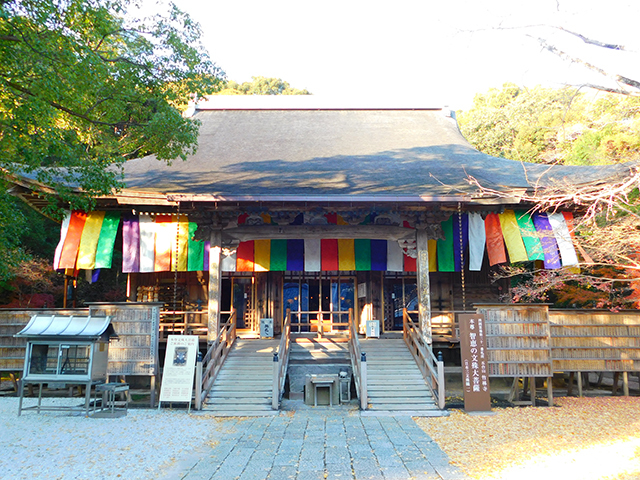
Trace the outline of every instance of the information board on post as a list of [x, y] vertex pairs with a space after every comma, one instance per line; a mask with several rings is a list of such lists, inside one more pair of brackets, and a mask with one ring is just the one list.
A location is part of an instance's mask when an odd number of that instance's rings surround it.
[[491, 411], [491, 405], [489, 379], [488, 356], [485, 331], [485, 319], [483, 314], [459, 314], [460, 342], [462, 369], [462, 376], [465, 411]]
[[196, 362], [199, 343], [199, 337], [194, 335], [169, 335], [167, 338], [167, 343], [159, 402], [185, 402], [190, 404], [192, 397]]

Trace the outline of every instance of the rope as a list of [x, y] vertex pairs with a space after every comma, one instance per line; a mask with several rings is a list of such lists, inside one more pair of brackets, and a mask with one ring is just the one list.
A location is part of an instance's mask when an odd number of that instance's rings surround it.
[[[176, 233], [176, 243], [174, 263], [174, 280], [173, 303], [173, 312], [177, 311], [177, 294], [178, 272], [179, 241], [180, 231], [180, 203], [178, 202], [177, 212]], [[173, 319], [176, 318], [174, 313]]]
[[462, 292], [462, 306], [463, 311], [466, 311], [466, 294], [465, 271], [464, 255], [463, 234], [463, 228], [462, 211], [461, 204], [459, 201], [458, 206], [459, 233], [460, 255], [461, 274]]

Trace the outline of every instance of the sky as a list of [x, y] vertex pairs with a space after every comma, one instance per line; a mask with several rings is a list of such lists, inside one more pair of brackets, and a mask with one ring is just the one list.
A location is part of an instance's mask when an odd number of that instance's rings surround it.
[[[527, 87], [542, 85], [555, 87], [606, 82], [599, 76], [591, 74], [582, 66], [559, 58], [541, 48], [538, 38], [544, 38], [563, 50], [611, 70], [640, 80], [640, 34], [636, 26], [640, 13], [640, 0], [397, 0], [393, 2], [374, 0], [282, 0], [275, 2], [248, 0], [237, 2], [214, 0], [175, 0], [176, 5], [201, 24], [204, 44], [214, 62], [226, 72], [228, 79], [239, 82], [250, 81], [252, 76], [276, 77], [323, 97], [356, 97], [417, 98], [457, 109], [468, 109], [475, 94], [511, 82]], [[592, 47], [555, 27], [562, 27], [604, 42], [623, 44], [630, 51], [618, 52]], [[145, 0], [145, 8], [163, 8], [155, 5], [157, 0]]]

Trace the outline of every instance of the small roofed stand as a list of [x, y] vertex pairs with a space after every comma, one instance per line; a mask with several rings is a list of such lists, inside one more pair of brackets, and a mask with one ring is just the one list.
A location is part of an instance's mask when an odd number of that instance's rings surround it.
[[[24, 410], [48, 411], [63, 410], [84, 410], [89, 415], [91, 387], [106, 382], [107, 372], [109, 339], [114, 333], [109, 316], [90, 316], [34, 315], [24, 329], [14, 336], [27, 339], [23, 377], [21, 383], [18, 416]], [[42, 393], [43, 385], [60, 384], [85, 386], [85, 399], [84, 406], [42, 406]], [[23, 408], [24, 388], [26, 384], [38, 384], [39, 388], [37, 405]]]

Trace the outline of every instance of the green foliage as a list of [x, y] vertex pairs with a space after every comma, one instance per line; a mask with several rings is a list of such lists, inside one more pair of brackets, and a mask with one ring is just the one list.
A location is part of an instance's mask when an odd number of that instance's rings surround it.
[[56, 194], [50, 197], [49, 215], [59, 214], [57, 196], [74, 208], [90, 209], [92, 196], [108, 193], [121, 186], [121, 166], [129, 159], [153, 152], [161, 160], [184, 158], [196, 149], [198, 124], [182, 116], [181, 110], [194, 95], [209, 93], [218, 88], [224, 75], [208, 58], [199, 41], [200, 27], [173, 5], [166, 14], [140, 19], [127, 17], [130, 0], [2, 0], [0, 4], [0, 218], [0, 277], [5, 289], [16, 288], [5, 281], [18, 275], [41, 255], [51, 257], [59, 230], [39, 219], [9, 194], [7, 180], [17, 173], [52, 187]]
[[217, 94], [224, 95], [307, 95], [311, 94], [305, 89], [300, 90], [292, 87], [287, 82], [277, 78], [267, 78], [259, 76], [252, 77], [252, 81], [239, 84], [234, 81], [227, 82]]
[[55, 187], [67, 200], [72, 198], [62, 184], [79, 187], [90, 195], [106, 193], [119, 186], [120, 166], [128, 159], [152, 152], [161, 160], [169, 160], [185, 156], [195, 150], [197, 143], [197, 124], [182, 117], [179, 107], [189, 102], [184, 92], [196, 93], [215, 88], [222, 74], [199, 45], [200, 29], [190, 18], [174, 7], [165, 17], [157, 16], [143, 20], [128, 20], [125, 16], [129, 0], [10, 0], [0, 3], [0, 133], [3, 147], [0, 153], [0, 167], [7, 173], [18, 172], [31, 175], [37, 180]]
[[506, 84], [500, 89], [492, 89], [485, 94], [477, 95], [471, 110], [459, 113], [460, 128], [468, 140], [479, 150], [492, 155], [522, 161], [537, 163], [561, 163], [571, 165], [598, 165], [640, 159], [640, 98], [600, 93], [596, 98], [570, 88], [556, 89], [537, 87], [530, 89], [521, 88], [513, 84]]

